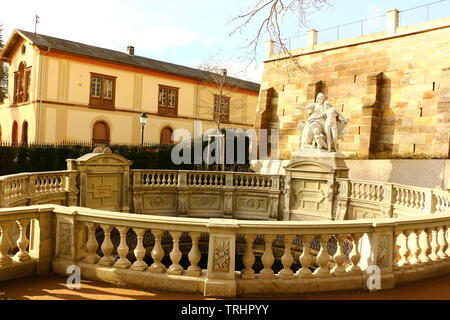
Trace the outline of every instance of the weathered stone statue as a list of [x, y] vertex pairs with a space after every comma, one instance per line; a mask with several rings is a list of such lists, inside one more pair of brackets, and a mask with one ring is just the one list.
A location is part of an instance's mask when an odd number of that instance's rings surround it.
[[341, 112], [334, 107], [330, 102], [325, 100], [325, 96], [323, 93], [319, 93], [316, 98], [316, 102], [304, 107], [298, 105], [297, 109], [307, 110], [308, 114], [308, 118], [306, 124], [299, 124], [298, 129], [302, 131], [300, 149], [303, 150], [313, 149], [322, 150], [326, 150], [329, 152], [336, 152], [337, 141], [344, 128], [347, 123], [347, 121]]

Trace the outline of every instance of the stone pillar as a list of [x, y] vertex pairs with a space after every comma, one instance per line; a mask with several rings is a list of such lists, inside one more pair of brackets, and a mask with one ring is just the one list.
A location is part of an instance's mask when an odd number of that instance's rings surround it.
[[31, 220], [29, 242], [29, 253], [31, 257], [37, 260], [36, 273], [38, 275], [47, 275], [52, 269], [52, 261], [54, 257], [54, 245], [55, 247], [54, 238], [54, 225], [53, 208], [39, 208], [39, 218]]
[[178, 215], [182, 216], [186, 216], [188, 212], [188, 202], [189, 194], [188, 196], [187, 172], [182, 172], [180, 171], [178, 175]]
[[336, 213], [334, 219], [335, 220], [339, 221], [346, 220], [346, 218], [348, 211], [350, 192], [349, 184], [349, 180], [339, 180], [341, 181], [337, 181], [338, 187], [339, 192], [337, 196], [337, 206], [335, 210]]
[[66, 202], [68, 206], [78, 206], [79, 196], [79, 192], [77, 180], [78, 174], [78, 172], [74, 171], [70, 171], [68, 177], [66, 177], [66, 187], [67, 197]]
[[314, 51], [315, 47], [317, 44], [318, 34], [317, 30], [312, 29], [307, 31], [307, 44], [306, 49], [310, 51]]
[[[0, 208], [4, 208], [5, 203], [4, 194], [3, 192], [0, 192]], [[0, 180], [0, 190], [4, 190], [4, 188], [3, 184], [4, 184], [2, 180]]]
[[387, 33], [392, 35], [396, 34], [397, 29], [399, 26], [399, 11], [396, 9], [390, 9], [392, 10], [387, 10], [386, 15], [386, 29]]
[[[395, 283], [392, 267], [394, 240], [394, 235], [392, 227], [384, 226], [374, 226], [373, 232], [365, 234], [363, 238], [360, 241], [360, 249], [361, 255], [360, 266], [364, 273], [365, 285], [370, 291], [374, 291], [390, 289], [394, 287]], [[374, 284], [377, 276], [381, 276], [380, 283], [381, 287], [379, 288], [370, 287], [370, 283]], [[381, 274], [376, 274], [377, 270], [381, 272]]]
[[239, 227], [235, 220], [231, 220], [211, 219], [208, 225], [210, 234], [209, 241], [207, 275], [204, 288], [204, 296], [225, 297], [236, 297], [235, 266], [236, 238], [236, 231]]
[[273, 40], [269, 40], [267, 41], [266, 42], [266, 59], [271, 59], [271, 58], [274, 53], [275, 46], [275, 42]]
[[383, 198], [383, 209], [384, 218], [393, 218], [393, 214], [395, 198], [394, 191], [395, 191], [392, 184], [385, 184], [383, 187], [384, 191]]
[[425, 213], [428, 214], [432, 214], [435, 212], [436, 204], [436, 198], [434, 194], [433, 195], [433, 190], [427, 190], [425, 193]]
[[366, 95], [363, 99], [362, 113], [360, 131], [359, 155], [365, 157], [369, 157], [377, 152], [376, 148], [377, 142], [377, 131], [380, 120], [380, 106], [383, 78], [383, 73], [369, 75], [367, 78], [367, 84]]

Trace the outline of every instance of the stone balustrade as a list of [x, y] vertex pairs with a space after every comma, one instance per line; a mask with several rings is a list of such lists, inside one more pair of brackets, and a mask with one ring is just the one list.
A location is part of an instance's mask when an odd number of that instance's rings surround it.
[[78, 171], [57, 171], [53, 172], [29, 173], [18, 174], [0, 177], [0, 207], [12, 207], [37, 204], [45, 204], [49, 203], [65, 205], [75, 204], [78, 196], [78, 192], [76, 179], [78, 174]]
[[[264, 295], [268, 296], [346, 290], [369, 290], [388, 289], [402, 283], [406, 283], [450, 272], [450, 214], [428, 215], [410, 217], [364, 220], [324, 222], [312, 221], [306, 222], [248, 221], [228, 219], [205, 219], [136, 215], [74, 207], [49, 205], [0, 209], [0, 281], [52, 271], [66, 276], [68, 267], [75, 265], [80, 268], [82, 278], [135, 286], [155, 290], [201, 293], [207, 296], [227, 297]], [[9, 235], [12, 228], [20, 231], [14, 244]]]
[[[164, 170], [130, 170], [129, 203], [130, 212], [174, 216], [207, 217], [266, 220], [281, 220], [280, 207], [285, 199], [284, 176], [235, 172], [186, 171]], [[339, 220], [409, 216], [446, 213], [450, 208], [450, 195], [447, 191], [386, 183], [343, 179], [338, 179], [337, 204], [345, 214]], [[0, 207], [13, 207], [40, 204], [79, 205], [80, 195], [87, 192], [79, 182], [79, 171], [75, 170], [35, 173], [26, 173], [0, 177]], [[99, 209], [108, 209], [99, 205]], [[206, 210], [209, 215], [203, 215]]]
[[261, 220], [278, 219], [279, 201], [282, 191], [281, 185], [282, 177], [278, 175], [265, 175], [253, 173], [205, 171], [176, 171], [154, 170], [130, 170], [132, 180], [130, 186], [130, 194], [132, 199], [130, 205], [131, 211], [135, 213], [174, 216], [204, 217], [254, 219]]

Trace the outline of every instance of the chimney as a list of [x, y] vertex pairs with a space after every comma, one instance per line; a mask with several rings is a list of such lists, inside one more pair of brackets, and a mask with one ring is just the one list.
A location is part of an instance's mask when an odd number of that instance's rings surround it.
[[226, 78], [227, 74], [227, 69], [221, 69], [222, 76], [225, 76]]
[[132, 46], [128, 46], [127, 49], [128, 55], [133, 56], [134, 56], [135, 50], [136, 49]]

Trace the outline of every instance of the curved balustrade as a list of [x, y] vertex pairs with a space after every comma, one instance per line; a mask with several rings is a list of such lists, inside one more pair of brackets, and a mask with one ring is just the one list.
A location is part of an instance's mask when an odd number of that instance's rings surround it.
[[[58, 204], [66, 204], [66, 200], [67, 193], [72, 192], [77, 193], [75, 182], [78, 172], [74, 171], [54, 171], [56, 172], [26, 173], [0, 177], [0, 207], [10, 207], [41, 203], [47, 203], [48, 200], [53, 201], [60, 196]], [[71, 187], [69, 187], [70, 181], [72, 179]]]
[[233, 186], [239, 188], [262, 189], [272, 189], [272, 176], [264, 175], [260, 174], [240, 173], [235, 173], [233, 180]]
[[143, 187], [176, 187], [178, 184], [178, 171], [154, 170], [133, 170], [134, 174], [134, 181], [135, 185], [139, 185]]
[[[273, 222], [145, 216], [60, 206], [35, 206], [24, 208], [0, 209], [0, 280], [7, 275], [11, 276], [10, 269], [25, 270], [23, 266], [33, 265], [47, 259], [52, 262], [52, 271], [65, 275], [67, 267], [75, 262], [80, 267], [83, 278], [171, 291], [201, 292], [208, 296], [240, 296], [290, 294], [344, 290], [388, 289], [396, 285], [450, 272], [450, 214], [432, 215], [417, 217], [355, 221], [315, 222]], [[381, 280], [381, 288], [371, 287], [366, 278], [378, 269]], [[12, 229], [19, 230], [14, 252], [8, 235]], [[46, 247], [35, 247], [44, 240], [50, 241]], [[56, 225], [56, 238], [50, 230], [49, 225]], [[31, 223], [41, 228], [30, 227], [27, 234], [27, 228]], [[241, 250], [237, 250], [239, 241]]]
[[193, 187], [222, 187], [226, 185], [226, 174], [223, 172], [207, 172], [209, 171], [203, 172], [194, 171], [190, 172], [186, 172], [187, 176], [187, 185]]
[[428, 190], [424, 188], [413, 187], [407, 186], [394, 185], [394, 189], [396, 194], [395, 205], [402, 207], [421, 211], [426, 209], [425, 208], [426, 194]]
[[364, 200], [378, 202], [382, 202], [384, 199], [384, 183], [377, 183], [365, 181], [350, 180], [350, 190], [351, 188], [350, 198], [353, 199]]

